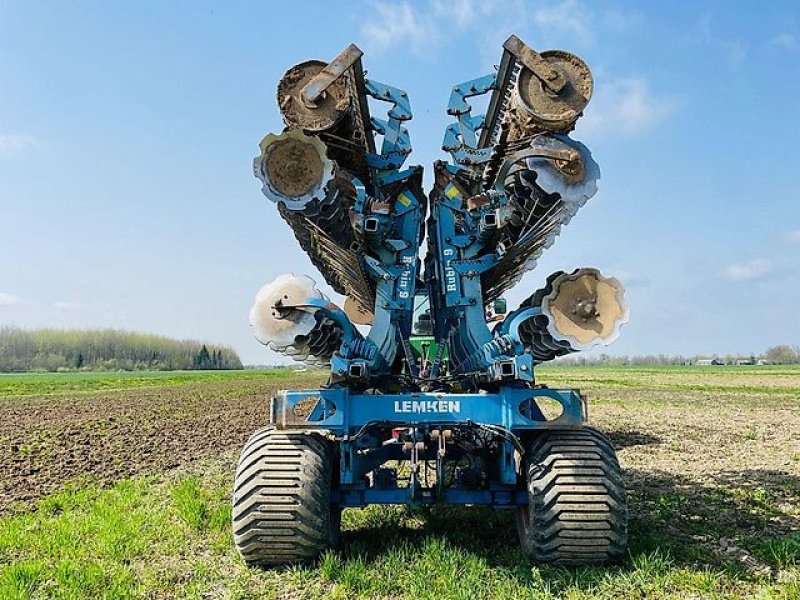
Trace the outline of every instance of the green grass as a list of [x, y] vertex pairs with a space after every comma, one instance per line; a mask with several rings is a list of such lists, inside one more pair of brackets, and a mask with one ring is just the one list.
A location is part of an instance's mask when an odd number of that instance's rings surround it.
[[796, 567], [800, 565], [800, 533], [777, 537], [757, 542], [755, 546], [756, 553], [765, 561], [776, 565], [782, 568]]
[[[523, 555], [516, 542], [511, 514], [472, 508], [435, 508], [413, 511], [404, 507], [378, 507], [344, 511], [343, 549], [325, 554], [312, 565], [269, 570], [247, 568], [235, 553], [230, 537], [229, 472], [231, 457], [196, 467], [195, 472], [124, 480], [107, 489], [91, 487], [69, 489], [41, 501], [35, 511], [0, 518], [0, 598], [277, 598], [293, 592], [292, 598], [414, 598], [418, 599], [527, 598], [743, 598], [800, 598], [799, 538], [795, 535], [755, 542], [756, 555], [774, 571], [757, 576], [669, 531], [694, 503], [701, 501], [710, 512], [741, 508], [766, 514], [778, 510], [764, 494], [709, 493], [700, 498], [682, 498], [680, 491], [631, 521], [631, 555], [623, 565], [607, 568], [565, 569], [533, 566]], [[707, 522], [700, 529], [707, 534], [723, 536], [734, 523]]]
[[102, 391], [112, 391], [147, 388], [170, 387], [202, 382], [249, 381], [260, 381], [294, 377], [298, 374], [290, 369], [270, 370], [202, 371], [84, 372], [60, 373], [44, 373], [0, 374], [0, 397], [41, 396], [60, 395]]
[[[269, 570], [247, 568], [233, 549], [230, 528], [230, 492], [235, 456], [228, 454], [180, 471], [125, 480], [108, 487], [76, 484], [39, 502], [34, 509], [0, 516], [0, 598], [323, 598], [450, 599], [717, 598], [800, 599], [800, 536], [790, 525], [800, 519], [797, 451], [787, 439], [785, 473], [739, 483], [694, 480], [665, 472], [628, 469], [631, 517], [629, 557], [620, 565], [607, 568], [560, 569], [533, 565], [520, 551], [511, 514], [475, 508], [440, 507], [415, 511], [402, 507], [378, 507], [344, 511], [343, 546], [310, 565]], [[789, 394], [789, 405], [800, 386], [800, 367], [571, 368], [549, 367], [540, 370], [540, 379], [552, 385], [583, 386], [597, 399], [647, 411], [648, 390], [696, 389], [697, 383], [736, 395], [737, 401], [762, 403], [763, 398]], [[66, 399], [77, 393], [241, 380], [248, 389], [267, 377], [297, 377], [292, 371], [241, 372], [111, 373], [0, 376], [0, 396], [59, 394]], [[742, 439], [757, 444], [756, 430], [743, 420]], [[642, 445], [642, 453], [662, 451], [665, 447]], [[742, 554], [752, 559], [754, 569], [741, 562]], [[659, 402], [672, 402], [672, 392], [665, 392]], [[622, 394], [629, 389], [636, 391], [635, 397]]]
[[[595, 388], [600, 389], [608, 388], [773, 394], [780, 395], [791, 394], [800, 399], [800, 365], [785, 366], [736, 366], [714, 367], [681, 366], [659, 367], [624, 366], [564, 367], [552, 366], [537, 367], [537, 378], [552, 386]], [[41, 396], [173, 386], [204, 382], [249, 381], [262, 381], [266, 378], [286, 378], [298, 375], [290, 369], [272, 370], [87, 372], [0, 374], [0, 397]], [[775, 385], [775, 378], [787, 379], [787, 384]]]
[[713, 366], [705, 367], [690, 365], [651, 367], [635, 366], [615, 366], [565, 367], [547, 365], [536, 368], [537, 378], [553, 386], [632, 389], [719, 393], [755, 393], [769, 395], [792, 395], [800, 401], [800, 365], [730, 366]]

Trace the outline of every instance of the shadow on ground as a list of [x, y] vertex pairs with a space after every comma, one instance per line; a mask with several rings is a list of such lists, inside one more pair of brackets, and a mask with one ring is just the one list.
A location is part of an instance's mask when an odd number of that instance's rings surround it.
[[[665, 557], [673, 567], [720, 572], [735, 580], [773, 579], [781, 569], [800, 563], [800, 512], [800, 478], [786, 471], [751, 470], [714, 476], [705, 481], [697, 481], [662, 471], [627, 470], [625, 474], [631, 511], [630, 528], [630, 553], [627, 561], [615, 568], [577, 569], [566, 575], [571, 584], [588, 588], [612, 574], [633, 573], [652, 556]], [[453, 507], [433, 507], [414, 511], [400, 507], [389, 513], [364, 513], [353, 529], [342, 531], [343, 557], [373, 563], [400, 547], [418, 549], [437, 539], [515, 577], [520, 584], [528, 584], [537, 576], [518, 544], [513, 513], [479, 508]], [[656, 437], [628, 431], [611, 434], [616, 446], [659, 443]], [[564, 570], [545, 567], [544, 573], [559, 571], [565, 576]]]

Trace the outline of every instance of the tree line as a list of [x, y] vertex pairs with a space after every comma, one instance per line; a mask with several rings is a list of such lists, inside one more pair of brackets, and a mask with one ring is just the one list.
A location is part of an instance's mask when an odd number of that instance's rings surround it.
[[737, 355], [733, 354], [696, 355], [690, 356], [661, 354], [653, 355], [612, 355], [604, 354], [587, 356], [580, 354], [566, 356], [561, 358], [554, 364], [587, 366], [594, 365], [607, 365], [611, 366], [630, 365], [677, 365], [694, 364], [703, 359], [717, 359], [720, 363], [729, 364], [735, 364], [740, 361], [747, 361], [756, 364], [760, 359], [770, 364], [800, 364], [800, 346], [778, 345], [769, 348], [762, 354]]
[[213, 345], [191, 340], [175, 340], [163, 336], [118, 330], [64, 330], [50, 329], [26, 330], [10, 327], [0, 327], [0, 372], [92, 370], [152, 370], [241, 369], [242, 363], [234, 350], [228, 346]]

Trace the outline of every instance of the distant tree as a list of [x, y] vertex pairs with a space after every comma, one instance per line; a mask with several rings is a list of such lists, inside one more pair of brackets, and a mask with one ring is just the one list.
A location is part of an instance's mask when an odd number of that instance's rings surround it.
[[82, 369], [101, 370], [118, 370], [157, 369], [166, 370], [204, 368], [229, 369], [242, 369], [242, 363], [231, 347], [217, 346], [210, 352], [207, 345], [194, 341], [179, 341], [160, 336], [115, 330], [59, 330], [45, 329], [29, 331], [11, 327], [0, 326], [0, 372], [52, 371]]
[[195, 367], [199, 369], [208, 369], [211, 365], [211, 358], [208, 350], [205, 344], [203, 344], [195, 359]]
[[776, 345], [776, 346], [769, 347], [765, 353], [765, 358], [769, 361], [778, 364], [792, 364], [800, 362], [800, 356], [796, 349], [788, 345]]

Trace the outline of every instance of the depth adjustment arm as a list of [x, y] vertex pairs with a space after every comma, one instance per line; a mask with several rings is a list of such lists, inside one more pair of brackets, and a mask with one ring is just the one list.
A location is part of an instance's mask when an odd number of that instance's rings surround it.
[[389, 103], [393, 105], [388, 112], [388, 120], [371, 117], [370, 126], [374, 132], [384, 136], [380, 154], [367, 154], [367, 162], [370, 167], [380, 171], [387, 170], [395, 170], [401, 167], [412, 150], [410, 139], [407, 129], [401, 125], [413, 117], [407, 93], [403, 90], [371, 80], [365, 80], [365, 93], [376, 100]]
[[479, 149], [477, 132], [485, 126], [485, 115], [471, 116], [472, 106], [467, 102], [467, 98], [476, 97], [497, 89], [498, 82], [496, 73], [487, 75], [455, 85], [452, 89], [448, 104], [447, 113], [456, 117], [457, 121], [446, 128], [442, 148], [451, 154], [455, 163], [466, 166], [482, 164], [488, 160], [491, 154], [491, 148], [483, 148]]

